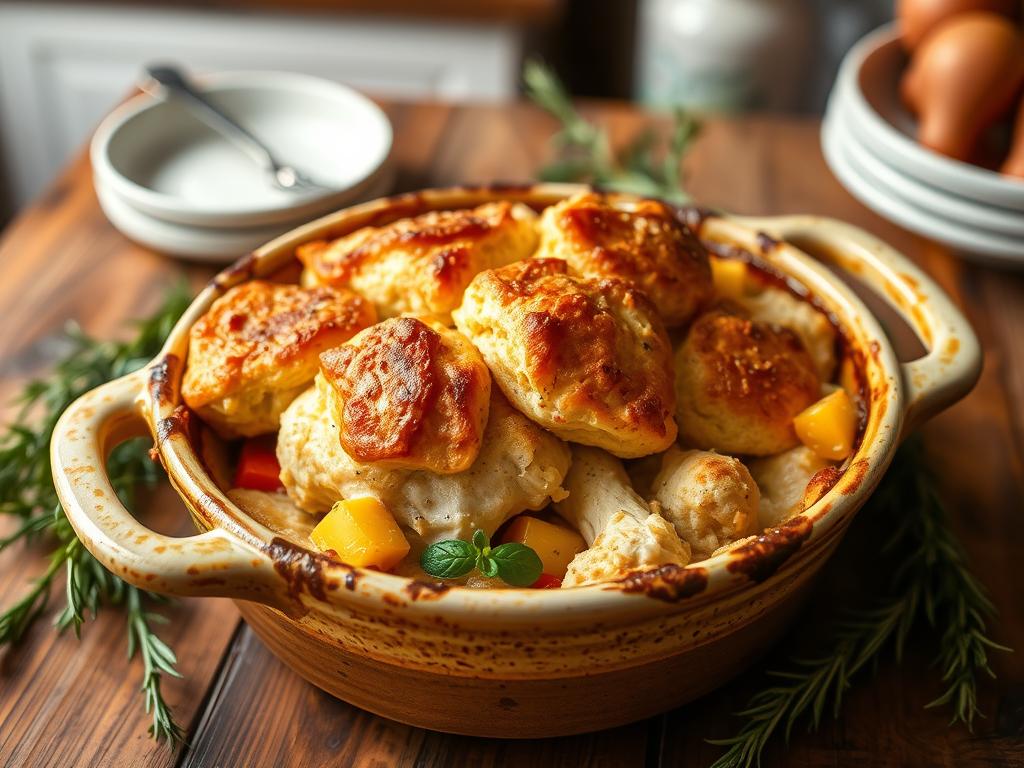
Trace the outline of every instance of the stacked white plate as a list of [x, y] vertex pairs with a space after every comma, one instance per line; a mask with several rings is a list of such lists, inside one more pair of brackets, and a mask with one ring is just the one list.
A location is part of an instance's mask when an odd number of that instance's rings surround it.
[[845, 188], [871, 210], [907, 229], [950, 246], [966, 257], [1003, 265], [1024, 265], [1024, 181], [948, 158], [918, 144], [914, 139], [916, 128], [913, 118], [901, 103], [897, 87], [907, 61], [894, 26], [887, 26], [865, 37], [847, 54], [829, 100], [821, 136], [826, 161]]
[[90, 151], [97, 197], [107, 217], [125, 236], [160, 252], [189, 259], [226, 262], [321, 214], [390, 192], [392, 176], [387, 160], [392, 144], [392, 129], [384, 113], [368, 99], [341, 84], [303, 75], [274, 72], [212, 74], [196, 80], [199, 90], [262, 141], [278, 157], [331, 191], [310, 193], [275, 188], [268, 174], [232, 143], [213, 130], [178, 101], [140, 94], [111, 113], [96, 130]]

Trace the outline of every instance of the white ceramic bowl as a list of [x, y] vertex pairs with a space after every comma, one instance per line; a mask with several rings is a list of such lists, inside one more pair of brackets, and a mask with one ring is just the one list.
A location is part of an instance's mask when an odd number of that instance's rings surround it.
[[[265, 226], [223, 227], [191, 226], [158, 218], [134, 207], [106, 185], [96, 181], [95, 190], [102, 210], [109, 220], [120, 232], [133, 241], [158, 252], [183, 259], [221, 264], [229, 263], [295, 227], [303, 220], [296, 222], [286, 221]], [[393, 170], [386, 164], [379, 172], [351, 192], [350, 204], [385, 195], [390, 192], [393, 179]]]
[[907, 202], [917, 205], [938, 215], [953, 223], [996, 235], [1007, 235], [1014, 238], [1024, 238], [1024, 215], [1020, 212], [986, 204], [946, 192], [939, 188], [924, 183], [889, 165], [856, 139], [850, 130], [848, 121], [843, 120], [844, 111], [841, 104], [829, 118], [830, 127], [844, 151], [847, 159], [856, 171], [868, 181]]
[[1024, 261], [1024, 237], [1015, 237], [972, 226], [902, 197], [891, 189], [880, 179], [869, 176], [858, 164], [855, 158], [857, 147], [831, 115], [824, 122], [822, 130], [822, 147], [826, 160], [833, 172], [846, 189], [863, 204], [880, 215], [907, 229], [950, 246], [964, 254], [1000, 266], [1021, 266]]
[[384, 113], [366, 97], [338, 83], [305, 75], [277, 72], [233, 72], [197, 77], [198, 88], [264, 142], [277, 156], [333, 190], [326, 194], [303, 194], [274, 188], [264, 170], [174, 99], [165, 101], [147, 94], [136, 96], [110, 114], [95, 132], [90, 152], [96, 185], [147, 216], [182, 225], [233, 228], [295, 223], [354, 202], [354, 193], [381, 169], [392, 145], [392, 129]]
[[899, 78], [906, 65], [906, 56], [901, 47], [895, 25], [888, 25], [873, 32], [857, 43], [844, 58], [830, 101], [830, 110], [840, 105], [844, 113], [843, 121], [853, 135], [876, 156], [905, 175], [949, 193], [988, 205], [1024, 213], [1024, 182], [972, 165], [951, 159], [918, 144], [914, 138], [916, 132], [913, 118], [902, 105], [898, 93]]

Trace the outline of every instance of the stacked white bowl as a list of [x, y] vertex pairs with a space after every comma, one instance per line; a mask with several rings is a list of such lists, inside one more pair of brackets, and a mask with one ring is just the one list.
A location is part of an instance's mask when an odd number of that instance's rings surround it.
[[889, 25], [863, 38], [846, 56], [830, 96], [821, 136], [826, 161], [843, 186], [866, 206], [902, 227], [950, 246], [963, 256], [1001, 265], [1024, 265], [1024, 181], [945, 157], [915, 142], [915, 121], [899, 100], [899, 80], [907, 62], [894, 27]]
[[106, 216], [126, 236], [161, 253], [189, 259], [228, 262], [318, 215], [390, 192], [392, 176], [387, 160], [392, 144], [392, 127], [383, 112], [367, 98], [340, 84], [304, 75], [276, 72], [240, 72], [210, 75], [197, 79], [196, 86], [204, 95], [251, 132], [277, 156], [331, 191], [301, 192], [276, 188], [269, 174], [231, 142], [205, 124], [181, 102], [141, 93], [118, 108], [101, 123], [93, 138], [90, 153], [97, 196]]

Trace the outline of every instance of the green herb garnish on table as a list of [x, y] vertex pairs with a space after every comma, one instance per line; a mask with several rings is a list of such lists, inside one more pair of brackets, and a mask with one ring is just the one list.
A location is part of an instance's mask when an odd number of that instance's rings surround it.
[[[173, 289], [155, 315], [139, 323], [135, 337], [127, 342], [98, 341], [71, 325], [66, 335], [71, 347], [48, 378], [29, 383], [19, 398], [20, 411], [0, 436], [0, 513], [16, 522], [16, 529], [0, 541], [0, 551], [35, 538], [52, 545], [48, 567], [20, 600], [0, 613], [0, 647], [17, 643], [48, 606], [56, 582], [63, 574], [65, 603], [54, 622], [59, 632], [71, 627], [77, 635], [87, 618], [96, 616], [103, 606], [118, 605], [125, 607], [128, 655], [140, 654], [144, 667], [142, 687], [146, 711], [152, 713], [151, 736], [174, 744], [184, 736], [160, 693], [162, 675], [177, 676], [175, 653], [153, 632], [153, 624], [163, 622], [163, 617], [145, 610], [144, 604], [163, 601], [162, 597], [137, 589], [107, 571], [79, 541], [65, 515], [52, 483], [49, 443], [60, 413], [75, 399], [98, 386], [140, 368], [154, 356], [191, 299], [185, 285]], [[115, 449], [108, 460], [110, 481], [125, 505], [131, 506], [138, 486], [154, 484], [159, 474], [144, 440], [132, 440]]]
[[682, 184], [682, 159], [700, 130], [700, 123], [683, 109], [675, 109], [672, 129], [659, 158], [657, 154], [658, 134], [652, 129], [644, 130], [620, 152], [614, 152], [606, 132], [581, 116], [564, 87], [551, 70], [537, 61], [530, 61], [525, 64], [523, 75], [527, 96], [561, 122], [561, 129], [553, 138], [559, 157], [538, 172], [540, 180], [556, 182], [584, 182], [615, 191], [660, 198], [672, 203], [681, 204], [690, 200]]
[[858, 672], [874, 665], [889, 648], [897, 661], [901, 660], [911, 630], [924, 624], [938, 640], [937, 666], [945, 689], [927, 707], [948, 706], [952, 712], [950, 724], [961, 723], [971, 729], [979, 711], [976, 692], [978, 675], [995, 676], [988, 662], [989, 650], [1010, 651], [989, 638], [986, 624], [996, 611], [968, 567], [963, 547], [949, 527], [948, 516], [926, 467], [920, 445], [913, 441], [900, 449], [889, 471], [861, 514], [876, 520], [903, 521], [882, 548], [875, 566], [892, 574], [890, 591], [868, 606], [836, 615], [820, 655], [790, 659], [787, 667], [766, 673], [776, 681], [752, 697], [746, 709], [736, 713], [746, 721], [736, 736], [711, 742], [729, 748], [712, 768], [746, 768], [759, 764], [764, 745], [780, 730], [787, 743], [795, 725], [803, 719], [813, 731], [827, 714], [839, 716], [843, 697]]

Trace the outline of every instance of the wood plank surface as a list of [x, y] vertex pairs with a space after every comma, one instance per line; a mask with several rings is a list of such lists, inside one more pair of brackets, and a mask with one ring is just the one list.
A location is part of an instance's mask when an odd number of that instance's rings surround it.
[[[710, 121], [685, 165], [690, 188], [700, 203], [748, 214], [814, 213], [842, 218], [880, 235], [929, 270], [967, 311], [987, 352], [980, 385], [965, 401], [932, 421], [924, 430], [927, 455], [972, 561], [1000, 610], [993, 636], [1019, 651], [992, 657], [999, 679], [981, 686], [982, 719], [973, 732], [946, 726], [947, 712], [922, 709], [939, 691], [927, 635], [916, 635], [903, 664], [884, 660], [874, 681], [866, 671], [848, 694], [842, 715], [813, 734], [796, 731], [789, 747], [774, 742], [766, 753], [765, 765], [834, 766], [1024, 766], [1024, 602], [1019, 597], [1022, 580], [1024, 456], [1024, 277], [970, 265], [881, 219], [854, 201], [830, 175], [821, 156], [815, 120], [757, 116]], [[139, 664], [125, 662], [121, 618], [115, 611], [84, 627], [81, 642], [37, 625], [24, 647], [6, 652], [0, 662], [0, 765], [185, 765], [648, 766], [709, 765], [721, 751], [704, 740], [729, 735], [741, 724], [732, 714], [766, 681], [760, 669], [751, 670], [708, 697], [650, 721], [588, 736], [528, 742], [471, 739], [430, 733], [377, 718], [327, 696], [299, 679], [265, 649], [225, 601], [195, 600], [177, 604], [163, 633], [179, 653], [186, 681], [167, 683], [167, 694], [190, 733], [188, 746], [177, 755], [151, 745], [145, 734], [147, 720], [138, 697]], [[210, 274], [208, 268], [174, 262], [132, 245], [111, 228], [97, 207], [85, 159], [78, 161], [41, 201], [18, 218], [0, 241], [0, 311], [7, 324], [0, 338], [0, 395], [9, 394], [26, 376], [43, 371], [59, 352], [58, 333], [65, 320], [76, 317], [91, 333], [113, 334], [124, 319], [151, 310], [170, 281], [184, 273], [196, 286]], [[395, 128], [397, 190], [449, 184], [530, 179], [545, 159], [554, 122], [531, 107], [386, 104]], [[856, 519], [834, 560], [828, 565], [795, 631], [775, 649], [765, 649], [768, 665], [813, 642], [830, 612], [880, 579], [874, 556], [891, 520]], [[0, 604], [8, 605], [41, 566], [36, 551], [17, 548], [0, 556]], [[620, 104], [592, 104], [585, 112], [607, 124], [616, 142], [625, 141], [652, 121], [649, 116]], [[162, 529], [184, 531], [188, 527], [173, 496], [164, 490], [151, 505]]]

